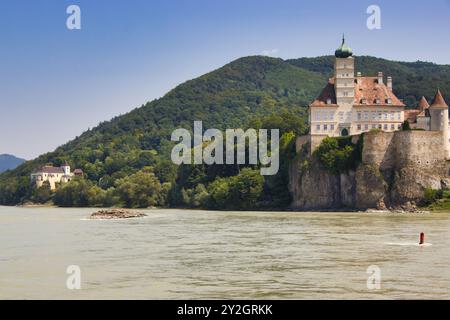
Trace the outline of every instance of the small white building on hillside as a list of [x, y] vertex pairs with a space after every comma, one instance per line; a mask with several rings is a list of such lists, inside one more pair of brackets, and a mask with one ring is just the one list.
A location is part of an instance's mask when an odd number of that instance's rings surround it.
[[71, 169], [66, 161], [62, 166], [58, 167], [54, 167], [51, 165], [47, 165], [40, 168], [35, 171], [31, 174], [31, 182], [35, 184], [38, 188], [42, 186], [44, 182], [48, 182], [51, 190], [56, 189], [56, 183], [66, 183], [70, 181], [74, 176], [82, 176], [84, 172], [80, 169], [75, 169], [72, 174]]

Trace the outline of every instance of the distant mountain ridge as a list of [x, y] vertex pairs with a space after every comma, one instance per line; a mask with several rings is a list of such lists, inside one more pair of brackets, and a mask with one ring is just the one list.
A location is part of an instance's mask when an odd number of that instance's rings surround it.
[[[148, 103], [125, 114], [101, 123], [96, 127], [83, 133], [78, 137], [53, 151], [25, 163], [13, 170], [0, 175], [0, 204], [15, 204], [28, 200], [32, 192], [28, 177], [31, 171], [44, 164], [51, 163], [57, 166], [67, 160], [72, 167], [81, 168], [85, 174], [85, 178], [105, 190], [112, 187], [117, 180], [150, 166], [160, 182], [176, 182], [177, 172], [170, 160], [170, 153], [173, 143], [169, 141], [172, 131], [177, 128], [192, 129], [194, 120], [202, 120], [204, 128], [215, 128], [219, 129], [244, 127], [264, 116], [277, 114], [286, 111], [303, 118], [307, 124], [306, 110], [308, 105], [317, 95], [326, 84], [327, 79], [333, 75], [333, 56], [327, 56], [286, 60], [260, 56], [252, 56], [238, 59], [216, 70], [181, 84], [161, 98]], [[409, 106], [414, 108], [422, 95], [431, 98], [439, 87], [448, 100], [450, 96], [450, 65], [441, 65], [425, 62], [399, 62], [367, 56], [356, 57], [356, 71], [361, 71], [364, 76], [375, 76], [379, 70], [384, 72], [385, 76], [392, 76], [394, 93]]]
[[14, 169], [26, 161], [25, 159], [22, 159], [9, 154], [0, 154], [0, 173], [2, 173], [8, 170], [10, 170]]

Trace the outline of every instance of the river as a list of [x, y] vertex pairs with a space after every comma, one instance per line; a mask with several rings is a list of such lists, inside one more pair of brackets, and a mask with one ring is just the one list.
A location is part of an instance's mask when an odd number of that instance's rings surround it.
[[[308, 213], [283, 212], [220, 212], [185, 210], [143, 210], [149, 217], [139, 219], [100, 221], [86, 219], [95, 209], [26, 208], [0, 207], [0, 299], [294, 299], [424, 299], [450, 299], [450, 214], [411, 215], [378, 213]], [[66, 284], [68, 277], [67, 268], [72, 265], [78, 266], [80, 271], [81, 290], [69, 290]], [[380, 288], [367, 287], [367, 269], [371, 266], [380, 271]], [[428, 246], [416, 246], [420, 232], [425, 232]]]

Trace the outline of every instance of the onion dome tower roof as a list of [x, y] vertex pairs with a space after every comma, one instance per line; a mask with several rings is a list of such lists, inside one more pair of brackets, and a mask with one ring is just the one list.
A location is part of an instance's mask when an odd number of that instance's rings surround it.
[[345, 36], [343, 35], [342, 43], [340, 47], [336, 49], [335, 54], [336, 57], [339, 58], [347, 58], [353, 55], [352, 49], [345, 43]]

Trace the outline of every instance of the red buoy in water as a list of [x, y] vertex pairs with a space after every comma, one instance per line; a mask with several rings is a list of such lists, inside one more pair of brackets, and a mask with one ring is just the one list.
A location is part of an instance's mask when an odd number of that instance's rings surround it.
[[419, 234], [421, 235], [420, 236], [419, 245], [421, 245], [425, 243], [425, 236], [423, 232]]

